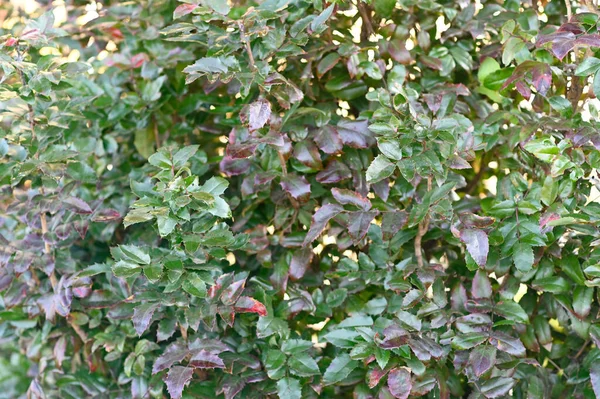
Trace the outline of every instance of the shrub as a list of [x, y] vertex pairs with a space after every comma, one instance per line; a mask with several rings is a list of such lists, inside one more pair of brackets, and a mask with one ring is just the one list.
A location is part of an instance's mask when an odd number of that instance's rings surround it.
[[27, 16], [4, 1], [0, 7], [0, 375], [1, 397], [56, 398], [298, 398], [517, 397], [540, 398], [591, 397], [600, 392], [600, 326], [596, 286], [600, 285], [598, 177], [600, 134], [596, 93], [600, 92], [598, 12], [593, 3], [531, 2], [373, 0], [363, 2], [288, 0], [253, 2], [143, 0], [138, 2], [58, 2], [52, 11], [39, 6]]

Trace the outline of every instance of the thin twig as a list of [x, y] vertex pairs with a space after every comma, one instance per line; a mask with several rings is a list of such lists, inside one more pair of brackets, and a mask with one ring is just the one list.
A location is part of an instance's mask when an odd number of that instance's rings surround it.
[[284, 155], [280, 152], [278, 152], [279, 159], [281, 164], [282, 172], [284, 176], [287, 176], [287, 168], [286, 161]]
[[155, 117], [153, 115], [153, 129], [156, 146], [156, 150], [158, 150], [160, 147], [160, 138], [158, 128], [158, 123]]
[[238, 25], [238, 26], [240, 30], [240, 37], [244, 44], [249, 57], [250, 67], [252, 70], [256, 70], [255, 62], [250, 43], [246, 35], [245, 36], [245, 31], [243, 23], [239, 20]]
[[568, 23], [571, 19], [572, 15], [572, 6], [570, 0], [565, 0], [565, 4], [567, 12], [567, 21]]
[[574, 359], [575, 360], [583, 353], [587, 346], [590, 342], [590, 340], [586, 340], [586, 341], [582, 346], [575, 356]]
[[[423, 260], [422, 247], [422, 238], [427, 232], [429, 228], [429, 213], [427, 213], [423, 220], [419, 223], [417, 235], [415, 239], [414, 247], [415, 251], [415, 255], [417, 259], [418, 268], [422, 268], [424, 264]], [[427, 188], [430, 192], [432, 188], [432, 176], [429, 176], [427, 182]]]

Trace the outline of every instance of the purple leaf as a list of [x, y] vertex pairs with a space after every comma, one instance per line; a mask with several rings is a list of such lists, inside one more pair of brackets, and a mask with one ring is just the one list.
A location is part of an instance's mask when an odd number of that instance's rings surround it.
[[519, 80], [515, 82], [515, 86], [517, 90], [525, 99], [529, 100], [531, 96], [532, 93], [530, 89], [527, 85], [526, 83], [521, 80]]
[[379, 196], [383, 201], [387, 201], [390, 192], [389, 179], [383, 179], [371, 185], [375, 194]]
[[295, 144], [294, 149], [294, 157], [300, 162], [306, 166], [310, 167], [310, 168], [319, 170], [322, 169], [322, 164], [319, 152], [316, 146], [310, 141], [306, 140]]
[[309, 230], [306, 236], [304, 241], [303, 246], [306, 246], [317, 238], [325, 228], [330, 219], [334, 217], [344, 210], [341, 206], [334, 204], [327, 204], [319, 208], [315, 213], [312, 218], [312, 222]]
[[337, 130], [343, 144], [356, 148], [367, 148], [373, 146], [376, 142], [371, 132], [368, 128], [368, 120], [359, 120], [355, 121], [347, 120], [340, 120], [337, 126]]
[[591, 364], [590, 369], [590, 378], [593, 389], [594, 392], [596, 397], [600, 397], [600, 361], [596, 360]]
[[293, 280], [297, 280], [301, 279], [304, 275], [309, 266], [314, 254], [311, 247], [304, 247], [294, 252], [290, 264], [289, 275]]
[[117, 211], [113, 209], [104, 209], [97, 211], [93, 218], [92, 217], [92, 221], [97, 222], [108, 222], [120, 219], [121, 217], [120, 213]]
[[489, 370], [495, 365], [496, 359], [496, 348], [488, 345], [480, 345], [472, 350], [469, 357], [469, 363], [472, 367], [474, 373], [478, 377], [485, 373]]
[[181, 398], [184, 387], [188, 384], [191, 379], [193, 375], [194, 369], [189, 367], [175, 366], [170, 369], [168, 374], [165, 380], [167, 387], [168, 392], [172, 399], [177, 399]]
[[160, 304], [152, 303], [144, 303], [134, 308], [134, 313], [132, 319], [136, 332], [140, 337], [150, 324], [153, 314]]
[[422, 361], [429, 361], [433, 355], [434, 358], [439, 358], [443, 355], [443, 351], [441, 347], [436, 342], [424, 337], [420, 338], [416, 337], [413, 339], [409, 339], [408, 344], [411, 349], [418, 359]]
[[385, 338], [379, 344], [380, 348], [389, 349], [398, 348], [408, 342], [409, 336], [408, 332], [404, 329], [397, 325], [393, 324], [384, 329], [383, 333]]
[[314, 137], [314, 140], [321, 150], [322, 151], [327, 154], [336, 154], [340, 152], [343, 148], [343, 144], [341, 139], [335, 127], [328, 125], [320, 128]]
[[155, 374], [159, 372], [172, 366], [174, 363], [179, 362], [184, 359], [189, 352], [187, 348], [182, 347], [179, 343], [174, 343], [166, 349], [166, 350], [162, 355], [158, 357], [153, 365], [152, 374]]
[[525, 347], [519, 338], [513, 337], [505, 333], [497, 331], [491, 333], [490, 343], [500, 350], [515, 356], [524, 356], [526, 353]]
[[299, 176], [295, 174], [289, 174], [281, 179], [281, 187], [289, 194], [295, 199], [302, 202], [306, 201], [310, 198], [311, 190], [310, 185], [304, 176]]
[[389, 372], [388, 379], [388, 387], [391, 393], [395, 398], [400, 399], [406, 399], [409, 395], [412, 388], [412, 383], [409, 371], [403, 368], [395, 368]]
[[260, 302], [252, 298], [245, 296], [239, 298], [234, 307], [235, 311], [239, 313], [256, 313], [263, 317], [267, 315], [267, 311], [265, 306]]
[[63, 199], [63, 203], [67, 205], [68, 207], [76, 213], [81, 214], [91, 214], [92, 210], [88, 204], [84, 201], [76, 197], [68, 197]]
[[225, 368], [225, 365], [223, 361], [218, 355], [213, 352], [209, 351], [204, 348], [193, 355], [190, 360], [189, 365], [195, 368], [206, 369]]
[[370, 200], [367, 198], [362, 196], [358, 193], [354, 191], [344, 189], [332, 188], [331, 192], [333, 196], [340, 204], [345, 205], [350, 204], [363, 209], [364, 211], [368, 211], [372, 207]]
[[335, 159], [330, 161], [327, 165], [324, 170], [320, 171], [316, 176], [316, 180], [320, 183], [325, 184], [329, 184], [336, 183], [349, 178], [353, 176], [350, 170], [345, 164]]
[[362, 211], [354, 212], [349, 212], [348, 231], [355, 245], [359, 243], [366, 234], [370, 225], [372, 220], [379, 214], [379, 211], [375, 211], [361, 212]]
[[492, 398], [504, 397], [511, 390], [515, 383], [514, 379], [506, 377], [493, 377], [482, 384], [480, 388], [480, 392], [487, 398], [491, 399]]
[[226, 175], [227, 177], [236, 176], [247, 172], [251, 165], [251, 160], [247, 159], [235, 159], [228, 156], [224, 156], [219, 164], [220, 171]]
[[476, 229], [465, 229], [460, 232], [460, 237], [461, 241], [465, 243], [468, 251], [473, 259], [479, 266], [483, 267], [486, 263], [489, 250], [489, 244], [487, 235], [484, 231]]
[[53, 350], [53, 354], [56, 364], [60, 370], [61, 367], [62, 369], [62, 363], [65, 358], [65, 354], [67, 343], [66, 337], [65, 335], [61, 335], [59, 339], [57, 341], [55, 345]]
[[471, 169], [472, 167], [466, 160], [461, 157], [457, 155], [455, 155], [450, 159], [449, 163], [449, 167], [453, 169], [461, 170], [466, 169]]
[[533, 84], [535, 88], [541, 95], [545, 95], [551, 87], [552, 79], [552, 73], [549, 65], [543, 63], [539, 63], [532, 71], [532, 76]]
[[384, 239], [389, 240], [406, 224], [408, 217], [407, 213], [404, 211], [394, 211], [390, 212], [382, 212], [382, 225], [381, 227]]
[[247, 116], [249, 129], [251, 132], [259, 129], [263, 127], [267, 122], [270, 118], [271, 114], [271, 106], [269, 102], [265, 99], [259, 99], [248, 106]]
[[575, 40], [575, 44], [578, 45], [585, 45], [593, 47], [600, 47], [600, 35], [598, 34], [585, 34], [580, 36]]

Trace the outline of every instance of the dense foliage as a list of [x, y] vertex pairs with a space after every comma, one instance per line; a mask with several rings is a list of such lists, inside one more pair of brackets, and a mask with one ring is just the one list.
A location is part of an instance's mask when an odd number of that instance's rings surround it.
[[94, 1], [68, 0], [34, 5], [27, 13], [3, 0], [0, 10], [0, 398], [368, 398], [448, 397], [591, 398], [600, 393], [600, 305], [596, 288], [600, 283], [600, 211], [597, 168], [600, 164], [600, 118], [594, 93], [600, 93], [600, 13], [593, 2], [531, 1], [372, 0], [368, 1], [271, 0], [261, 1], [185, 0]]

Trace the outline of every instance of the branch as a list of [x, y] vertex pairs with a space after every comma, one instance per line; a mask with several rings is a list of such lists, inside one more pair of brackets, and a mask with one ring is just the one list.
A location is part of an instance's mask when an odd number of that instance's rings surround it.
[[374, 29], [372, 25], [371, 16], [371, 11], [367, 4], [363, 3], [363, 0], [357, 0], [357, 7], [361, 16], [362, 22], [362, 26], [361, 35], [364, 40], [368, 40], [369, 37], [375, 33]]
[[[429, 211], [420, 223], [419, 223], [417, 235], [415, 239], [414, 247], [415, 251], [415, 255], [417, 259], [418, 268], [422, 268], [424, 264], [423, 260], [422, 247], [422, 238], [427, 232], [429, 228], [429, 220], [430, 222]], [[432, 176], [429, 176], [427, 182], [427, 188], [430, 192], [432, 188]]]

